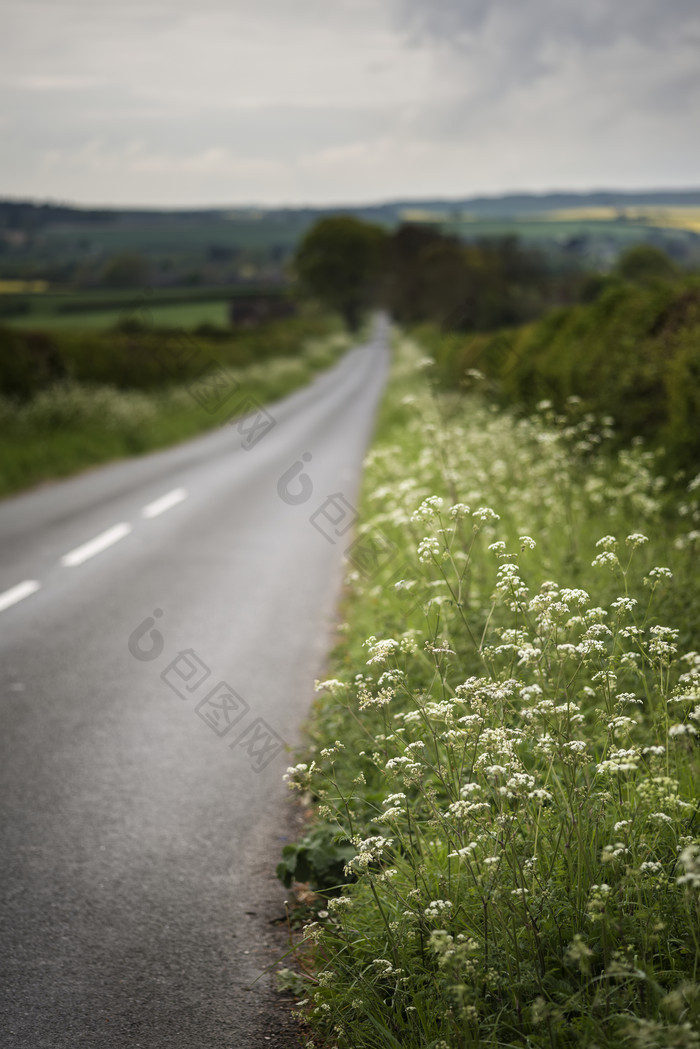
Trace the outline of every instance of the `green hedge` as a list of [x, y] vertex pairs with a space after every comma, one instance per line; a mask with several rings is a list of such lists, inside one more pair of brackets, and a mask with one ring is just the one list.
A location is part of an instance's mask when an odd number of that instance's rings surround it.
[[133, 322], [105, 331], [65, 332], [29, 331], [0, 327], [0, 395], [25, 400], [61, 379], [108, 385], [121, 389], [154, 390], [176, 383], [183, 383], [217, 366], [240, 368], [271, 359], [297, 356], [305, 338], [328, 335], [338, 325], [326, 316], [308, 310], [300, 315], [266, 323], [246, 331], [193, 333], [176, 329], [157, 328]]
[[492, 394], [503, 403], [514, 403], [529, 408], [546, 398], [558, 409], [571, 397], [581, 398], [586, 409], [614, 417], [616, 433], [624, 443], [640, 435], [664, 450], [666, 465], [671, 470], [696, 470], [700, 464], [700, 282], [697, 278], [676, 282], [657, 281], [644, 287], [610, 279], [594, 302], [556, 310], [533, 324], [492, 334], [462, 335], [431, 329], [421, 331], [436, 359], [441, 382], [449, 388], [473, 382], [473, 371], [481, 371]]

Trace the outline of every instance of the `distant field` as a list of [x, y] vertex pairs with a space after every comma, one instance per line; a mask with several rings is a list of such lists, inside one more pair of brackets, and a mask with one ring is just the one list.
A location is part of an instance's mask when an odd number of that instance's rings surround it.
[[42, 293], [48, 290], [48, 282], [41, 280], [0, 280], [0, 295], [12, 295], [30, 293]]
[[261, 280], [277, 279], [304, 232], [313, 221], [313, 213], [291, 211], [282, 213], [139, 213], [117, 212], [78, 219], [68, 210], [48, 222], [27, 220], [26, 228], [17, 228], [18, 216], [12, 217], [15, 225], [3, 226], [2, 200], [0, 203], [0, 277], [8, 280], [46, 278], [49, 282], [82, 283], [86, 278], [106, 285], [110, 281], [102, 279], [113, 261], [128, 255], [158, 282], [163, 277], [181, 286], [189, 284], [191, 278], [207, 283], [259, 276]]
[[629, 207], [625, 208], [605, 207], [570, 209], [550, 212], [547, 217], [549, 221], [589, 221], [594, 220], [610, 222], [614, 220], [640, 223], [644, 226], [653, 226], [659, 228], [672, 228], [689, 230], [700, 233], [700, 207]]
[[458, 219], [453, 218], [442, 223], [443, 227], [454, 233], [471, 238], [501, 237], [514, 234], [525, 240], [562, 240], [585, 235], [608, 238], [623, 242], [636, 241], [648, 237], [650, 223], [643, 221], [617, 221], [600, 218], [593, 219], [572, 215], [565, 218], [542, 217], [487, 219], [473, 218], [462, 216]]
[[110, 253], [128, 251], [139, 251], [148, 255], [167, 254], [174, 257], [204, 251], [215, 245], [243, 250], [267, 249], [274, 245], [292, 251], [310, 220], [291, 215], [283, 217], [265, 216], [264, 220], [235, 218], [220, 220], [205, 219], [198, 221], [175, 217], [168, 221], [156, 222], [146, 227], [129, 222], [96, 224], [78, 230], [74, 227], [55, 227], [44, 230], [37, 239], [51, 254], [79, 249]]
[[[78, 330], [96, 330], [110, 327], [126, 317], [140, 318], [149, 325], [191, 328], [203, 323], [226, 325], [228, 321], [228, 304], [232, 299], [243, 298], [258, 291], [255, 287], [239, 287], [163, 288], [148, 291], [112, 289], [76, 292], [35, 292], [31, 294], [16, 294], [17, 289], [6, 282], [7, 290], [0, 283], [0, 323], [25, 329]], [[264, 293], [274, 296], [268, 287]]]
[[[13, 318], [8, 321], [12, 326], [26, 329], [39, 328], [46, 328], [63, 331], [96, 330], [112, 327], [122, 319], [133, 314], [133, 310], [114, 308], [91, 311], [59, 314], [39, 311]], [[227, 302], [195, 302], [177, 303], [149, 307], [148, 316], [148, 324], [159, 327], [195, 328], [200, 324], [207, 323], [223, 326], [228, 324]]]
[[616, 242], [620, 249], [632, 243], [648, 240], [658, 235], [655, 231], [664, 231], [665, 239], [673, 242], [687, 239], [688, 234], [700, 233], [700, 207], [683, 206], [633, 207], [597, 206], [546, 210], [539, 213], [485, 216], [458, 209], [407, 208], [400, 213], [402, 220], [419, 223], [438, 224], [443, 230], [471, 240], [515, 235], [525, 241], [563, 243], [578, 237], [601, 242]]

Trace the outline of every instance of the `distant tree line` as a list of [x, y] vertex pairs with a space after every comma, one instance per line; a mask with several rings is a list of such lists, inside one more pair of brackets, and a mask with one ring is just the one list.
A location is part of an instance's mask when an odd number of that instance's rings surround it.
[[467, 244], [424, 225], [405, 225], [392, 232], [345, 215], [321, 220], [309, 231], [296, 256], [296, 271], [301, 287], [344, 316], [349, 327], [356, 327], [364, 309], [386, 306], [399, 323], [420, 327], [420, 338], [435, 360], [435, 376], [447, 388], [460, 389], [477, 373], [483, 377], [483, 390], [500, 402], [532, 409], [543, 397], [562, 410], [573, 396], [581, 401], [584, 409], [615, 418], [617, 439], [624, 444], [641, 435], [664, 451], [664, 462], [670, 471], [697, 472], [700, 462], [700, 277], [684, 272], [659, 248], [642, 242], [625, 250], [610, 273], [552, 273], [545, 257], [510, 238]]
[[326, 217], [317, 222], [304, 237], [295, 256], [294, 267], [301, 290], [319, 299], [324, 305], [341, 313], [351, 330], [357, 327], [364, 310], [381, 305], [389, 310], [399, 323], [412, 324], [428, 321], [456, 331], [485, 331], [530, 320], [548, 307], [576, 299], [583, 280], [580, 270], [557, 271], [542, 252], [523, 246], [514, 235], [467, 244], [429, 224], [403, 224], [393, 231], [348, 215]]
[[32, 232], [54, 223], [67, 222], [81, 224], [98, 222], [102, 223], [115, 221], [117, 214], [113, 209], [80, 209], [57, 204], [38, 204], [28, 201], [18, 201], [0, 200], [0, 229], [19, 230]]

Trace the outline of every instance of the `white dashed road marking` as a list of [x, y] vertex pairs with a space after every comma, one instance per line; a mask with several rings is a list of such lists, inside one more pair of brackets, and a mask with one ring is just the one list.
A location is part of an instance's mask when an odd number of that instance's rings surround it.
[[183, 488], [177, 488], [152, 502], [143, 508], [141, 512], [144, 518], [153, 518], [167, 511], [187, 498], [187, 491]]
[[132, 525], [125, 523], [121, 523], [108, 529], [96, 537], [65, 555], [61, 559], [61, 565], [68, 567], [78, 566], [97, 554], [103, 551], [129, 534], [132, 530]]
[[[123, 522], [109, 528], [94, 538], [74, 549], [61, 558], [61, 565], [65, 567], [76, 567], [113, 545], [131, 533], [133, 529], [131, 524]], [[143, 507], [141, 511], [143, 517], [149, 519], [157, 517], [186, 499], [189, 493], [183, 488], [176, 488]], [[37, 580], [27, 580], [0, 594], [0, 612], [16, 604], [40, 589], [41, 585]]]
[[40, 582], [33, 580], [27, 580], [0, 594], [0, 612], [8, 608], [34, 593], [40, 588]]

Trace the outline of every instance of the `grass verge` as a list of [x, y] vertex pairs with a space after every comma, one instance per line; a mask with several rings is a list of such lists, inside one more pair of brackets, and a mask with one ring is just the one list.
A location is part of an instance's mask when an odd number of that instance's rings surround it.
[[296, 354], [242, 367], [227, 367], [224, 375], [213, 368], [213, 381], [194, 377], [187, 385], [161, 385], [161, 389], [127, 390], [110, 385], [65, 380], [41, 390], [24, 403], [0, 396], [0, 495], [7, 495], [44, 480], [63, 477], [90, 466], [166, 447], [228, 422], [243, 410], [249, 411], [251, 400], [263, 405], [288, 394], [311, 380], [315, 374], [333, 364], [351, 343], [345, 334], [338, 333], [301, 341]]
[[478, 398], [434, 392], [430, 364], [405, 340], [400, 345], [365, 476], [361, 526], [347, 582], [344, 625], [309, 726], [309, 752], [288, 774], [289, 782], [315, 810], [313, 827], [300, 844], [286, 847], [278, 872], [287, 884], [302, 880], [318, 891], [315, 913], [296, 950], [300, 973], [280, 977], [305, 992], [299, 1009], [310, 1030], [308, 1045], [356, 1049], [466, 1049], [470, 1047], [696, 1047], [700, 1045], [700, 835], [697, 816], [700, 661], [697, 646], [699, 478], [679, 500], [655, 474], [655, 459], [641, 448], [605, 453], [611, 434], [572, 404], [567, 412], [521, 419]]

